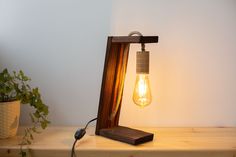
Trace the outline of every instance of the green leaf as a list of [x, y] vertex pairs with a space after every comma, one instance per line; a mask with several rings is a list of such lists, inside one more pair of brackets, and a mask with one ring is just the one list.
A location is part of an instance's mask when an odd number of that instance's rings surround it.
[[45, 115], [49, 115], [47, 114], [49, 113], [48, 106], [44, 105], [42, 111], [44, 114]]
[[40, 122], [41, 124], [42, 129], [45, 129], [46, 128], [48, 123], [46, 122], [48, 121], [42, 121]]
[[32, 140], [34, 140], [34, 138], [32, 134], [30, 134], [31, 141]]
[[36, 118], [40, 118], [40, 115], [38, 111], [37, 111], [34, 113], [33, 114]]

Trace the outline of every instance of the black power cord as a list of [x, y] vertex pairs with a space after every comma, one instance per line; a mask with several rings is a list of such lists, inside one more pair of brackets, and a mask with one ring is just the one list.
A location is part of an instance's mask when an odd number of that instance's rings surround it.
[[79, 129], [76, 131], [74, 136], [75, 140], [72, 147], [71, 153], [71, 157], [77, 156], [76, 155], [74, 149], [76, 142], [82, 138], [86, 133], [86, 130], [89, 124], [94, 121], [98, 119], [96, 118], [93, 119], [88, 122], [87, 123], [85, 127], [81, 129]]

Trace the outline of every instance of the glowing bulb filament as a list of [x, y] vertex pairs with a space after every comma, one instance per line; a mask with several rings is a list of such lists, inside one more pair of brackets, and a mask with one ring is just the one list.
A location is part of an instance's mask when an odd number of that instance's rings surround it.
[[148, 76], [147, 74], [137, 74], [136, 79], [135, 86], [133, 94], [133, 100], [135, 104], [139, 106], [144, 107], [150, 104], [152, 100], [150, 86]]

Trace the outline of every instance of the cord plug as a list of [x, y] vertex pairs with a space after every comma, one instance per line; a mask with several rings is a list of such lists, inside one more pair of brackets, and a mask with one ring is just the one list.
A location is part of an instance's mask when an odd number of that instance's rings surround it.
[[74, 157], [76, 155], [74, 150], [76, 142], [82, 138], [86, 133], [87, 126], [92, 122], [96, 120], [97, 120], [97, 118], [93, 118], [95, 119], [90, 120], [86, 125], [84, 128], [80, 129], [77, 130], [74, 135], [75, 140], [72, 147], [71, 153], [71, 157]]
[[83, 129], [78, 129], [75, 133], [74, 138], [77, 140], [81, 139], [86, 133], [86, 131], [83, 127]]

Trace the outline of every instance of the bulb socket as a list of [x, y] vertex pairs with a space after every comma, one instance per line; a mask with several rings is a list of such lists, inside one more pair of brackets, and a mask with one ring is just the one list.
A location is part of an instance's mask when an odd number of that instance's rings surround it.
[[136, 73], [139, 74], [149, 74], [149, 51], [137, 51], [136, 56]]

